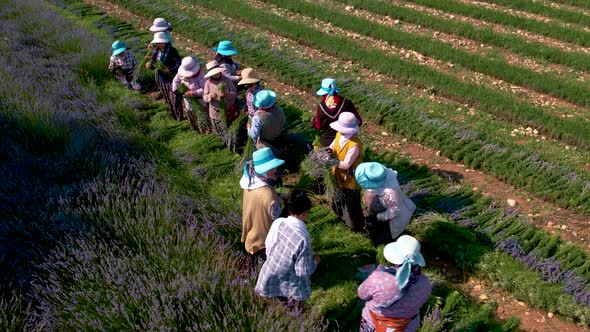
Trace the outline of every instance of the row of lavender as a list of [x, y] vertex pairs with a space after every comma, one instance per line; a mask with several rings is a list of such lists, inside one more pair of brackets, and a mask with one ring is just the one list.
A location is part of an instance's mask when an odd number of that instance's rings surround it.
[[0, 9], [0, 49], [5, 63], [1, 68], [0, 145], [0, 253], [0, 330], [193, 330], [204, 331], [237, 330], [295, 330], [318, 331], [326, 328], [317, 316], [294, 320], [279, 307], [271, 306], [257, 299], [250, 290], [235, 286], [235, 272], [226, 268], [236, 264], [235, 251], [219, 233], [225, 229], [239, 230], [239, 218], [234, 214], [219, 214], [215, 205], [195, 192], [201, 188], [179, 190], [179, 183], [187, 182], [165, 159], [172, 155], [165, 147], [141, 135], [123, 130], [118, 123], [137, 121], [135, 111], [126, 105], [133, 96], [110, 80], [106, 66], [109, 44], [56, 13], [51, 6], [32, 0], [9, 0]]

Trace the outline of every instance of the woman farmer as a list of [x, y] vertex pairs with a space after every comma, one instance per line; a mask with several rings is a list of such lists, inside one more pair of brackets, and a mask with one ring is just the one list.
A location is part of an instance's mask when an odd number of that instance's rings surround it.
[[358, 288], [358, 295], [360, 299], [366, 301], [362, 314], [360, 332], [402, 331], [409, 332], [417, 331], [420, 321], [420, 308], [428, 299], [433, 288], [427, 276], [422, 273], [421, 268], [425, 266], [425, 261], [420, 251], [420, 244], [416, 239], [405, 234], [396, 241], [385, 246], [383, 251], [385, 259], [393, 265], [389, 266], [378, 266]]
[[[239, 111], [236, 100], [237, 98], [237, 90], [235, 84], [228, 78], [222, 74], [223, 70], [214, 59], [206, 65], [208, 71], [204, 78], [208, 78], [205, 84], [203, 95], [203, 100], [209, 104], [209, 114], [211, 121], [213, 132], [225, 138], [227, 128], [233, 119], [237, 118]], [[225, 112], [225, 118], [221, 117]]]
[[277, 156], [281, 145], [280, 139], [286, 127], [286, 118], [282, 109], [276, 105], [276, 93], [271, 90], [262, 90], [255, 95], [254, 102], [254, 106], [258, 108], [253, 117], [251, 123], [248, 128], [248, 134], [255, 144], [256, 149], [267, 147], [271, 148]]
[[168, 104], [174, 119], [178, 120], [182, 120], [183, 116], [181, 99], [176, 97], [172, 90], [172, 82], [181, 64], [182, 59], [175, 48], [171, 46], [163, 32], [156, 32], [151, 43], [156, 46], [150, 59], [146, 64], [146, 69], [155, 69], [155, 76], [156, 84]]
[[140, 86], [137, 80], [137, 66], [138, 62], [136, 57], [132, 52], [128, 50], [125, 43], [118, 40], [112, 43], [112, 50], [113, 50], [108, 67], [110, 71], [116, 74], [116, 78], [130, 89], [139, 90]]
[[227, 77], [236, 84], [240, 81], [241, 77], [239, 72], [240, 66], [239, 64], [233, 61], [232, 56], [238, 54], [238, 51], [234, 47], [232, 42], [228, 40], [224, 40], [219, 42], [218, 46], [217, 46], [212, 49], [216, 52], [215, 59], [221, 68], [223, 68], [223, 75]]
[[349, 112], [353, 114], [358, 121], [359, 126], [362, 125], [362, 119], [355, 106], [352, 102], [345, 98], [339, 95], [339, 91], [333, 78], [324, 78], [321, 83], [321, 88], [317, 91], [317, 95], [322, 96], [322, 100], [315, 110], [315, 116], [311, 119], [313, 128], [322, 131], [320, 138], [320, 143], [322, 147], [328, 146], [332, 142], [337, 132], [331, 128], [330, 124], [338, 119], [339, 115], [344, 112]]
[[312, 254], [311, 239], [305, 225], [305, 221], [309, 215], [311, 207], [311, 202], [304, 191], [295, 189], [288, 194], [286, 204], [289, 215], [287, 218], [278, 218], [273, 222], [265, 241], [267, 259], [262, 267], [256, 284], [255, 291], [260, 296], [277, 298], [290, 309], [302, 309], [304, 300], [310, 297], [311, 289], [310, 277], [319, 263], [320, 257]]
[[[192, 57], [184, 57], [182, 61], [177, 73], [172, 83], [172, 89], [177, 96], [182, 95], [184, 106], [188, 113], [191, 126], [202, 133], [209, 131], [211, 127], [208, 112], [208, 104], [203, 100], [204, 88], [207, 80], [204, 73], [200, 66], [200, 62]], [[199, 103], [200, 107], [194, 110], [189, 98]], [[200, 112], [201, 116], [196, 116], [194, 112]], [[204, 119], [200, 121], [199, 118]], [[183, 86], [185, 87], [179, 90]], [[187, 90], [182, 92], [182, 90]]]
[[330, 123], [330, 127], [335, 130], [336, 134], [334, 139], [329, 146], [332, 151], [338, 160], [336, 164], [332, 169], [332, 173], [335, 177], [338, 185], [332, 205], [334, 212], [351, 228], [356, 231], [362, 231], [364, 224], [364, 218], [361, 206], [360, 187], [354, 176], [355, 167], [362, 162], [362, 144], [357, 135], [359, 128], [359, 124], [355, 114], [348, 112], [341, 112], [337, 121]]
[[247, 254], [243, 268], [251, 272], [255, 271], [258, 259], [266, 260], [265, 240], [272, 224], [275, 219], [279, 218], [282, 211], [281, 204], [281, 200], [274, 188], [280, 181], [280, 173], [279, 168], [286, 161], [276, 158], [269, 148], [264, 148], [254, 152], [250, 161], [245, 164], [243, 174], [240, 180], [240, 186], [243, 190], [242, 234], [241, 240], [244, 244]]
[[387, 243], [398, 237], [406, 228], [417, 206], [403, 193], [397, 180], [397, 172], [376, 162], [366, 162], [357, 166], [355, 173], [355, 177], [360, 186], [366, 190], [363, 196], [367, 220], [367, 228], [370, 237], [374, 244]]
[[246, 68], [240, 73], [242, 74], [241, 79], [238, 83], [238, 86], [245, 86], [246, 90], [245, 96], [246, 102], [244, 106], [245, 111], [247, 111], [249, 119], [253, 119], [252, 118], [257, 110], [257, 108], [254, 104], [254, 96], [259, 92], [263, 90], [263, 88], [260, 84], [260, 77], [256, 74], [252, 68]]
[[162, 18], [156, 18], [153, 22], [152, 26], [150, 26], [149, 30], [154, 33], [160, 32], [164, 33], [165, 36], [169, 43], [173, 46], [173, 40], [169, 32], [172, 31], [172, 24], [167, 21], [166, 19]]

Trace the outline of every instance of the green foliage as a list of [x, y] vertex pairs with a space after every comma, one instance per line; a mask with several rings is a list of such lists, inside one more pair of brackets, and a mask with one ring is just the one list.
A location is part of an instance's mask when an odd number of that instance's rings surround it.
[[584, 31], [562, 26], [557, 23], [540, 21], [533, 18], [527, 18], [480, 6], [467, 4], [457, 1], [418, 0], [412, 0], [410, 1], [418, 4], [477, 19], [481, 19], [503, 25], [528, 31], [582, 46], [586, 46], [590, 45], [590, 33]]
[[[374, 38], [405, 49], [410, 49], [424, 55], [433, 57], [440, 60], [454, 63], [477, 72], [483, 73], [511, 83], [526, 87], [570, 101], [586, 107], [590, 96], [590, 87], [566, 78], [545, 73], [541, 73], [525, 68], [508, 64], [506, 61], [487, 58], [465, 51], [457, 49], [446, 43], [429, 36], [422, 36], [393, 27], [388, 26], [349, 14], [343, 11], [321, 5], [298, 0], [265, 0], [265, 1], [301, 14], [326, 21], [345, 30], [353, 31], [366, 36]], [[440, 89], [443, 87], [434, 85], [441, 94], [446, 94]], [[422, 86], [426, 86], [424, 82], [420, 82]]]
[[457, 226], [441, 216], [436, 214], [427, 214], [418, 219], [409, 229], [423, 241], [425, 247], [450, 260], [458, 267], [462, 269], [472, 269], [477, 266], [483, 254], [490, 249], [481, 243], [472, 231], [466, 228]]
[[[548, 61], [552, 63], [564, 65], [580, 70], [585, 70], [590, 67], [590, 56], [579, 52], [566, 52], [558, 48], [516, 36], [495, 32], [492, 27], [484, 26], [476, 26], [472, 24], [427, 14], [419, 10], [383, 1], [344, 0], [344, 3], [352, 5], [356, 8], [367, 10], [380, 15], [384, 15], [407, 22], [426, 27], [439, 31], [449, 33], [467, 38], [483, 43], [491, 45], [542, 61]], [[499, 54], [495, 58], [502, 58]]]
[[403, 60], [396, 56], [385, 55], [379, 49], [367, 48], [346, 37], [327, 35], [318, 30], [313, 30], [303, 24], [279, 17], [271, 13], [263, 12], [236, 0], [218, 1], [202, 0], [204, 1], [189, 1], [221, 12], [226, 15], [260, 26], [282, 35], [311, 45], [318, 49], [347, 60], [358, 62], [383, 74], [393, 76], [405, 83], [420, 87], [435, 85], [442, 94], [453, 99], [458, 98], [465, 103], [471, 104], [496, 116], [502, 117], [518, 123], [526, 123], [545, 128], [550, 135], [556, 138], [570, 140], [581, 146], [586, 146], [590, 144], [590, 133], [585, 129], [587, 124], [577, 119], [565, 119], [546, 112], [542, 108], [518, 101], [512, 96], [507, 93], [494, 91], [477, 84], [464, 82], [456, 78], [438, 71], [429, 67]]
[[494, 251], [485, 254], [482, 258], [476, 273], [481, 277], [492, 281], [494, 286], [510, 291], [517, 299], [528, 302], [532, 307], [538, 308], [557, 313], [566, 317], [571, 317], [579, 320], [581, 324], [589, 325], [590, 321], [590, 308], [574, 303], [572, 295], [562, 293], [563, 284], [548, 284], [544, 282], [536, 272], [529, 271], [521, 264], [516, 262], [506, 254]]

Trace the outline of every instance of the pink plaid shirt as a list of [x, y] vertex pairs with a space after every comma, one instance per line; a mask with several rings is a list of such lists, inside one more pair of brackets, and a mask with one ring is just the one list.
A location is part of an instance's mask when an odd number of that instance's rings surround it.
[[381, 307], [384, 303], [388, 303], [393, 299], [401, 296], [397, 281], [394, 275], [387, 272], [376, 270], [358, 287], [358, 294], [359, 298], [366, 301], [362, 314], [363, 318], [372, 325], [371, 311], [383, 316], [393, 318], [413, 318], [411, 322], [405, 330], [407, 332], [417, 331], [420, 321], [419, 309], [428, 299], [432, 290], [431, 284], [427, 276], [422, 274], [417, 277], [417, 281], [411, 285], [405, 295], [390, 306], [386, 308]]

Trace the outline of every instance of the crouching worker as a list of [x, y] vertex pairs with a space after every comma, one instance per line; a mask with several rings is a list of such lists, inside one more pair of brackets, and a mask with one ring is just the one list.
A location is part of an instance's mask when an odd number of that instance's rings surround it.
[[247, 252], [247, 256], [241, 271], [244, 272], [254, 273], [260, 258], [263, 262], [266, 258], [265, 247], [265, 240], [270, 229], [272, 222], [280, 216], [282, 211], [281, 204], [281, 200], [274, 188], [277, 183], [280, 182], [280, 174], [279, 167], [284, 164], [284, 160], [279, 159], [275, 157], [269, 148], [264, 148], [254, 152], [253, 157], [244, 167], [244, 172], [240, 181], [240, 185], [243, 190], [243, 196], [242, 233], [241, 240], [244, 244]]
[[399, 236], [406, 229], [413, 214], [416, 209], [414, 202], [404, 195], [397, 180], [397, 171], [385, 167], [381, 164], [376, 162], [366, 162], [358, 165], [355, 172], [355, 177], [360, 186], [366, 190], [363, 196], [363, 202], [365, 206], [366, 223], [366, 227], [370, 237], [374, 245], [391, 242]]
[[116, 74], [116, 78], [126, 86], [127, 88], [135, 90], [140, 90], [140, 86], [137, 80], [137, 68], [138, 62], [136, 57], [132, 52], [128, 50], [125, 43], [118, 40], [112, 43], [112, 54], [110, 58], [109, 71]]
[[311, 202], [304, 191], [295, 189], [289, 193], [286, 205], [289, 214], [288, 218], [279, 218], [273, 222], [265, 242], [267, 259], [262, 267], [256, 284], [255, 291], [259, 296], [276, 298], [290, 309], [303, 309], [303, 301], [309, 298], [311, 290], [310, 277], [321, 260], [318, 255], [312, 255], [311, 239], [305, 225], [305, 221], [309, 215], [311, 207]]
[[360, 332], [374, 332], [397, 331], [412, 332], [417, 331], [420, 323], [420, 308], [429, 298], [432, 288], [429, 278], [421, 272], [421, 268], [425, 266], [425, 261], [420, 251], [421, 247], [419, 242], [411, 236], [403, 235], [396, 241], [385, 246], [383, 251], [385, 259], [390, 262], [392, 266], [378, 266], [358, 288], [358, 295], [360, 299], [366, 301], [362, 313]]

